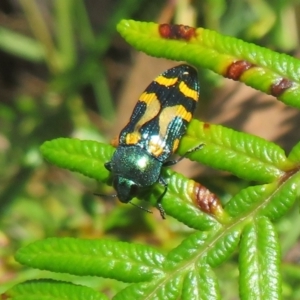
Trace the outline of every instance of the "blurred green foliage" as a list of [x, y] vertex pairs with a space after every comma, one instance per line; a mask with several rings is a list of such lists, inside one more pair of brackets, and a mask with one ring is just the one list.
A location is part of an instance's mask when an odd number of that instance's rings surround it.
[[[267, 0], [249, 0], [237, 1], [213, 0], [193, 1], [191, 8], [188, 0], [179, 1], [174, 5], [173, 1], [103, 0], [56, 0], [52, 1], [20, 0], [3, 0], [0, 5], [0, 173], [0, 293], [8, 287], [19, 281], [37, 277], [45, 272], [22, 269], [13, 260], [14, 252], [21, 246], [35, 240], [51, 236], [67, 236], [93, 238], [107, 236], [122, 240], [133, 240], [157, 245], [166, 250], [175, 247], [190, 230], [174, 220], [163, 222], [157, 217], [111, 200], [107, 201], [99, 200], [92, 195], [98, 190], [109, 195], [110, 190], [83, 176], [68, 173], [51, 166], [42, 160], [38, 148], [44, 141], [60, 137], [76, 137], [101, 141], [109, 140], [109, 129], [116, 124], [114, 107], [120, 104], [116, 101], [124, 78], [129, 73], [132, 61], [130, 47], [121, 43], [114, 26], [123, 18], [150, 21], [163, 17], [167, 8], [172, 11], [174, 22], [182, 22], [187, 9], [192, 9], [195, 16], [195, 26], [208, 28], [280, 51], [293, 52], [298, 45], [299, 19], [299, 1]], [[298, 213], [291, 212], [289, 219], [282, 220], [278, 225], [283, 238], [283, 255], [288, 251], [298, 238], [299, 218]], [[207, 183], [226, 201], [228, 194], [234, 194], [244, 183], [235, 179], [220, 177], [211, 182], [209, 178], [201, 178], [203, 184]], [[234, 261], [222, 267], [221, 276], [226, 274], [221, 283], [224, 299], [231, 299], [237, 274], [233, 266]], [[290, 283], [285, 286], [285, 299], [299, 299], [300, 290], [296, 279], [299, 272], [289, 264], [283, 266]], [[105, 291], [111, 296], [116, 288], [111, 281], [88, 279], [89, 285]], [[116, 74], [125, 67], [124, 72], [111, 81], [110, 73]], [[64, 279], [79, 280], [64, 275]], [[208, 76], [202, 80], [213, 81]], [[207, 88], [204, 83], [203, 94]]]

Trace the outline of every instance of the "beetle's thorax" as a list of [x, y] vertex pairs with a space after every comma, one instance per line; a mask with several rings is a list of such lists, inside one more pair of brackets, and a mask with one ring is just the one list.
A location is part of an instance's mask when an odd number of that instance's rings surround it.
[[146, 187], [154, 184], [158, 179], [160, 175], [162, 164], [162, 162], [158, 161], [155, 157], [151, 156], [147, 151], [136, 145], [131, 145], [127, 146], [119, 146], [116, 150], [109, 164], [113, 177], [119, 176], [127, 179], [133, 182], [138, 186]]

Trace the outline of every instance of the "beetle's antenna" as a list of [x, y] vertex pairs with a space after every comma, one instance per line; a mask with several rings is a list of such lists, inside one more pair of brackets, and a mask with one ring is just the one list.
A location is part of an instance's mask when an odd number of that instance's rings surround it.
[[165, 215], [165, 211], [164, 208], [163, 208], [161, 203], [159, 201], [157, 204], [157, 207], [159, 211], [162, 218], [162, 219], [166, 219]]
[[129, 202], [130, 204], [140, 209], [149, 213], [153, 213], [153, 212], [149, 210], [134, 203], [133, 202]]
[[[134, 206], [140, 209], [149, 213], [153, 213], [153, 212], [147, 209], [136, 204], [132, 202], [127, 202]], [[117, 197], [117, 194], [107, 195], [95, 193], [93, 194], [96, 196], [109, 197], [113, 198]]]
[[106, 195], [104, 194], [93, 193], [93, 195], [103, 197], [109, 197], [113, 198], [117, 197], [117, 194]]

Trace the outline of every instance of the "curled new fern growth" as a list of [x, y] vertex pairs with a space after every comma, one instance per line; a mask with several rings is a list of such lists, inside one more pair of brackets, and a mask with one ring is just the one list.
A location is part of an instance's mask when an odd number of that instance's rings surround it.
[[[167, 254], [148, 246], [105, 240], [84, 240], [68, 238], [52, 238], [34, 243], [19, 250], [15, 256], [19, 262], [32, 267], [55, 272], [106, 277], [129, 283], [127, 287], [116, 294], [114, 299], [222, 299], [215, 268], [227, 261], [238, 248], [239, 274], [239, 299], [282, 299], [282, 278], [280, 268], [280, 246], [277, 232], [273, 223], [286, 213], [293, 205], [299, 195], [300, 185], [300, 142], [296, 145], [288, 156], [278, 145], [260, 138], [220, 126], [193, 120], [189, 125], [186, 135], [182, 138], [178, 153], [183, 155], [195, 145], [206, 144], [201, 150], [189, 154], [188, 158], [220, 170], [224, 170], [246, 180], [259, 182], [254, 186], [250, 186], [240, 191], [222, 208], [218, 198], [201, 185], [168, 169], [163, 171], [168, 181], [168, 190], [162, 201], [166, 214], [196, 230]], [[193, 28], [181, 25], [162, 25], [124, 20], [118, 24], [119, 33], [133, 46], [151, 55], [177, 60], [184, 60], [198, 67], [205, 67], [232, 79], [240, 80], [266, 93], [272, 94], [288, 105], [300, 107], [299, 71], [300, 63], [294, 58], [200, 28]], [[62, 138], [46, 142], [41, 147], [42, 154], [50, 163], [85, 175], [102, 182], [109, 183], [109, 173], [103, 165], [112, 158], [114, 147], [96, 142]], [[89, 288], [68, 283], [43, 280], [20, 283], [7, 292], [8, 299], [46, 299], [55, 293], [58, 298], [71, 299], [107, 299], [104, 295], [96, 293]], [[146, 194], [140, 194], [140, 198], [155, 204], [157, 194], [162, 192], [162, 186], [156, 185]]]

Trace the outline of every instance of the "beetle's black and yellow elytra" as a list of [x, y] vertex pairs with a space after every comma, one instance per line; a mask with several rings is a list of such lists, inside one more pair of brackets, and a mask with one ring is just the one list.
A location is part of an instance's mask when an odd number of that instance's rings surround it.
[[139, 99], [135, 107], [128, 123], [120, 133], [118, 146], [110, 162], [106, 163], [105, 166], [112, 174], [113, 185], [120, 201], [127, 203], [134, 197], [139, 189], [151, 186], [157, 182], [163, 185], [165, 189], [158, 201], [157, 205], [163, 218], [164, 212], [160, 202], [167, 190], [167, 184], [161, 176], [161, 167], [168, 165], [173, 163], [167, 159], [177, 150], [180, 140], [185, 133], [187, 126], [191, 119], [199, 97], [199, 85], [197, 71], [189, 65], [183, 64], [169, 69], [154, 79], [142, 94]]

